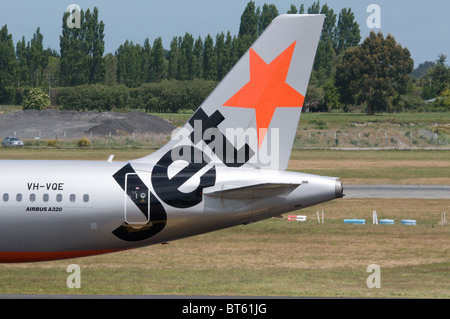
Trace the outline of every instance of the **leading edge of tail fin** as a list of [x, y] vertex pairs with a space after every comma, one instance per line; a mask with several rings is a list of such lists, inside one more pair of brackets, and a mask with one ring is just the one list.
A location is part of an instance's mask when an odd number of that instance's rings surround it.
[[229, 167], [253, 167], [283, 170], [287, 168], [309, 80], [325, 15], [299, 15], [287, 14], [278, 16], [272, 22], [196, 111], [182, 128], [172, 135], [172, 139], [158, 151], [136, 161], [145, 162], [157, 160], [171, 152], [172, 163], [178, 159], [190, 162], [212, 162], [222, 163]]

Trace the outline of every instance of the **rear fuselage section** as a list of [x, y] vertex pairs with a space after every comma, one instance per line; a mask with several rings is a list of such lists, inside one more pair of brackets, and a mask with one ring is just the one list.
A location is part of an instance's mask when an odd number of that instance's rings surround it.
[[[213, 165], [191, 170], [184, 167], [160, 167], [156, 165], [118, 162], [72, 161], [0, 161], [0, 261], [5, 262], [43, 260], [75, 257], [110, 252], [160, 243], [241, 224], [253, 222], [336, 198], [336, 183], [335, 179], [299, 173], [267, 170], [235, 168]], [[262, 196], [245, 195], [241, 196], [209, 196], [207, 190], [227, 186], [240, 187], [266, 183], [290, 183], [297, 186], [288, 192], [269, 196], [270, 192]]]

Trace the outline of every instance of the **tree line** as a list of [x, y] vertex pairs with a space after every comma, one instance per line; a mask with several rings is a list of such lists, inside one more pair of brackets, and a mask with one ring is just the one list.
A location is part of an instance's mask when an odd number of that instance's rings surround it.
[[[68, 109], [105, 111], [114, 108], [136, 108], [160, 112], [175, 112], [181, 109], [195, 109], [279, 13], [277, 7], [273, 4], [256, 7], [255, 2], [249, 1], [241, 16], [238, 35], [227, 32], [195, 38], [189, 33], [173, 38], [168, 49], [163, 48], [163, 40], [159, 36], [151, 43], [148, 37], [141, 44], [126, 40], [114, 53], [105, 53], [104, 33], [105, 27], [97, 8], [80, 11], [80, 27], [70, 26], [67, 22], [71, 17], [69, 11], [63, 14], [59, 51], [43, 48], [43, 36], [38, 28], [29, 42], [23, 38], [14, 44], [5, 24], [0, 31], [0, 104], [22, 104], [32, 88], [39, 88], [49, 93], [52, 104]], [[393, 36], [373, 33], [361, 43], [360, 29], [351, 8], [343, 8], [338, 14], [326, 4], [322, 5], [317, 1], [309, 7], [291, 5], [287, 13], [325, 14], [325, 21], [317, 51], [306, 99], [306, 104], [313, 109], [325, 111], [336, 110], [348, 111], [363, 106], [368, 114], [383, 111], [400, 111], [422, 107], [422, 98], [432, 99], [441, 95], [448, 89], [450, 72], [443, 55], [421, 78], [415, 80], [410, 75], [414, 66], [409, 51], [396, 42]]]

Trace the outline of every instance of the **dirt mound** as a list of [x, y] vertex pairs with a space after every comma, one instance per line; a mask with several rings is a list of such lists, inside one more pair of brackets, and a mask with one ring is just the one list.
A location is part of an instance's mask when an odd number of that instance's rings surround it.
[[125, 114], [121, 114], [112, 112], [103, 113], [96, 121], [100, 123], [87, 132], [92, 132], [93, 135], [105, 135], [110, 133], [118, 135], [135, 133], [140, 134], [170, 134], [176, 128], [171, 124], [156, 116], [136, 111]]
[[21, 111], [10, 114], [0, 115], [0, 137], [15, 135], [23, 139], [32, 139], [39, 136], [44, 139], [48, 139], [58, 137], [77, 138], [87, 135], [106, 135], [159, 134], [168, 135], [176, 128], [173, 125], [162, 119], [153, 115], [135, 111], [128, 113], [106, 112], [101, 113], [90, 111], [91, 112], [60, 111], [52, 109], [48, 109], [43, 111], [29, 110]]

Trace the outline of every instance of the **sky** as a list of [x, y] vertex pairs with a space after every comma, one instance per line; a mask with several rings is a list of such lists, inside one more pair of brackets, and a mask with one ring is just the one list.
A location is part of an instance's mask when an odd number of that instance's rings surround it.
[[[0, 6], [0, 28], [6, 24], [13, 37], [14, 46], [25, 35], [25, 40], [30, 41], [38, 26], [44, 37], [44, 46], [59, 51], [59, 39], [62, 29], [62, 16], [70, 4], [77, 4], [84, 10], [98, 8], [100, 18], [105, 24], [105, 53], [113, 53], [127, 40], [142, 44], [147, 37], [152, 45], [155, 38], [162, 37], [164, 47], [168, 49], [173, 36], [183, 36], [186, 32], [190, 33], [196, 38], [200, 35], [203, 39], [209, 34], [214, 38], [217, 33], [230, 31], [233, 36], [238, 34], [241, 14], [250, 0], [125, 0], [18, 0], [10, 1], [2, 0]], [[426, 61], [435, 61], [441, 53], [449, 56], [446, 63], [450, 65], [450, 1], [446, 0], [331, 0], [320, 0], [321, 5], [326, 4], [338, 14], [342, 8], [351, 8], [360, 27], [362, 40], [368, 36], [371, 31], [381, 31], [384, 35], [391, 34], [399, 44], [409, 49], [416, 66]], [[307, 10], [314, 0], [254, 0], [255, 4], [262, 8], [263, 4], [275, 4], [280, 14], [288, 12], [292, 3], [298, 8], [302, 2]], [[375, 12], [366, 10], [371, 3], [379, 6], [381, 28], [371, 28], [367, 23], [367, 19]]]

